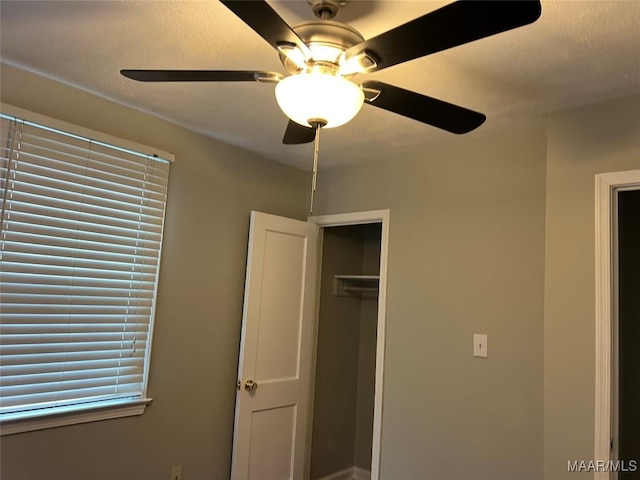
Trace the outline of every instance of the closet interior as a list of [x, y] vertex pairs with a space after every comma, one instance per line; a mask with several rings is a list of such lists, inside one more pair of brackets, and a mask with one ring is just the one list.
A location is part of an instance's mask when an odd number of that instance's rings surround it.
[[366, 476], [370, 472], [373, 426], [378, 306], [378, 294], [381, 242], [381, 223], [330, 227], [323, 228], [320, 297], [316, 359], [310, 476], [311, 480], [317, 480], [351, 468]]

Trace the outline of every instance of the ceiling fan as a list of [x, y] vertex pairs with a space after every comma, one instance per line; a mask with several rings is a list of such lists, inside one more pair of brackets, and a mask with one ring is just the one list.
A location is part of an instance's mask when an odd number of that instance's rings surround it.
[[283, 144], [301, 144], [315, 141], [313, 188], [314, 192], [320, 127], [331, 128], [345, 124], [357, 114], [364, 103], [405, 116], [456, 134], [468, 133], [486, 121], [484, 114], [395, 86], [373, 80], [356, 83], [354, 78], [359, 74], [369, 73], [450, 48], [532, 23], [542, 14], [540, 0], [510, 0], [457, 1], [367, 40], [357, 30], [346, 24], [332, 20], [347, 0], [308, 0], [317, 19], [291, 27], [263, 0], [220, 0], [223, 4], [279, 52], [280, 59], [290, 76], [285, 77], [277, 72], [212, 70], [121, 70], [121, 74], [131, 79], [146, 82], [276, 82], [275, 92], [278, 104], [290, 120], [283, 138]]
[[221, 0], [221, 2], [277, 50], [284, 67], [291, 75], [286, 78], [276, 72], [211, 70], [120, 70], [125, 77], [145, 82], [276, 82], [276, 96], [280, 106], [290, 119], [282, 142], [287, 145], [314, 141], [316, 125], [330, 128], [344, 124], [356, 116], [363, 102], [457, 134], [467, 133], [481, 125], [487, 119], [483, 114], [433, 98], [374, 80], [356, 84], [353, 79], [357, 74], [374, 72], [397, 64], [532, 23], [539, 18], [542, 9], [539, 0], [457, 1], [368, 40], [349, 25], [332, 20], [346, 0], [309, 0], [317, 20], [302, 23], [292, 28], [263, 0]]

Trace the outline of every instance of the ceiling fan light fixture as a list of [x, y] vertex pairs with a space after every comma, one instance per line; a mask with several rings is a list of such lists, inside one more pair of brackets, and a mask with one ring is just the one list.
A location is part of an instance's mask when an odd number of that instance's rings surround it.
[[319, 43], [313, 43], [309, 45], [309, 47], [312, 54], [312, 58], [314, 62], [328, 62], [334, 64], [338, 63], [342, 55], [344, 50], [334, 45], [323, 44]]
[[368, 51], [364, 51], [352, 56], [347, 59], [344, 54], [339, 58], [340, 72], [343, 75], [350, 75], [358, 73], [366, 73], [376, 68], [378, 64], [374, 55]]
[[298, 46], [292, 43], [282, 42], [277, 45], [277, 50], [288, 59], [296, 65], [300, 69], [305, 69], [308, 57]]
[[340, 126], [350, 121], [359, 111], [364, 101], [364, 93], [359, 86], [341, 76], [311, 71], [287, 77], [277, 84], [275, 91], [277, 101], [284, 114], [298, 124], [308, 127], [318, 121], [326, 122], [325, 128], [332, 128]]

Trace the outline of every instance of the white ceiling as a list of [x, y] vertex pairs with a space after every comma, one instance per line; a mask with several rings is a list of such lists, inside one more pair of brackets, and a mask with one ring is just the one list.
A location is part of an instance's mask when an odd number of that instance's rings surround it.
[[[30, 70], [172, 121], [215, 138], [258, 153], [266, 157], [307, 169], [311, 167], [312, 145], [284, 146], [281, 141], [287, 120], [276, 105], [273, 84], [235, 83], [144, 84], [121, 77], [119, 69], [223, 69], [284, 71], [273, 48], [218, 1], [0, 1], [0, 50], [2, 62]], [[466, 136], [477, 137], [537, 123], [550, 111], [640, 92], [640, 1], [542, 0], [542, 17], [531, 25], [382, 70], [367, 76], [487, 114], [487, 123]], [[322, 132], [321, 164], [327, 166], [394, 158], [420, 150], [432, 142], [456, 141], [460, 137], [380, 109], [365, 105], [359, 115], [346, 126]], [[369, 38], [449, 3], [441, 0], [408, 1], [400, 0], [372, 1], [350, 0], [336, 19], [348, 23]], [[306, 0], [269, 2], [291, 26], [314, 17]]]

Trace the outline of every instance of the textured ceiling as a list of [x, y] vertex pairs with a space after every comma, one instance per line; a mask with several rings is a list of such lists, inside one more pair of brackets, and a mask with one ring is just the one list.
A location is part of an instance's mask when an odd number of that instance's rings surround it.
[[[224, 69], [284, 71], [273, 48], [218, 1], [0, 1], [0, 50], [2, 62], [41, 74], [172, 121], [215, 138], [301, 168], [311, 168], [312, 144], [289, 146], [280, 144], [287, 120], [276, 105], [273, 85], [252, 83], [146, 84], [129, 80], [118, 74], [121, 68]], [[614, 1], [542, 0], [542, 17], [534, 24], [398, 65], [361, 78], [373, 78], [485, 113], [487, 122], [467, 137], [477, 137], [535, 124], [549, 111], [640, 92], [640, 1]], [[457, 141], [460, 137], [380, 109], [364, 106], [358, 116], [346, 126], [322, 132], [321, 165], [331, 166], [410, 155], [435, 142]], [[336, 19], [351, 24], [367, 39], [449, 3], [441, 1], [349, 1]], [[269, 2], [290, 25], [313, 18], [309, 4], [305, 0]]]

